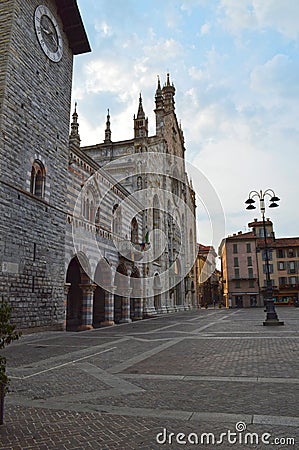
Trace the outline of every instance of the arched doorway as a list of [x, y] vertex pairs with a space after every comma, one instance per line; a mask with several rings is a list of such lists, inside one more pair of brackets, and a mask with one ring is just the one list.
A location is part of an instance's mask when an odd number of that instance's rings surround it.
[[139, 269], [135, 266], [133, 266], [131, 274], [130, 282], [130, 286], [132, 290], [131, 292], [130, 303], [130, 318], [133, 320], [138, 317], [139, 319], [139, 314], [136, 314], [140, 311], [137, 311], [140, 306], [140, 298], [134, 296], [139, 293], [139, 282], [140, 274]]
[[156, 312], [160, 312], [161, 308], [161, 294], [160, 294], [162, 286], [161, 287], [161, 282], [159, 273], [155, 273], [154, 276], [154, 281], [153, 285], [154, 289], [154, 305]]
[[175, 308], [180, 309], [183, 307], [184, 301], [183, 282], [181, 278], [181, 267], [180, 262], [177, 258], [174, 263], [174, 274], [175, 279], [174, 294], [174, 304]]
[[81, 268], [77, 257], [74, 257], [71, 261], [68, 267], [66, 278], [66, 282], [71, 284], [70, 285], [67, 297], [66, 326], [66, 331], [77, 331], [82, 321], [82, 307], [83, 295], [80, 286], [82, 282], [81, 275]]
[[128, 282], [126, 278], [128, 274], [126, 264], [123, 262], [118, 265], [118, 266], [116, 270], [114, 284], [116, 285], [117, 289], [116, 294], [114, 294], [114, 319], [115, 323], [119, 323], [122, 319], [123, 296], [119, 295], [120, 293], [124, 292], [124, 296], [125, 295], [125, 291], [128, 290]]
[[97, 329], [100, 325], [100, 323], [105, 321], [105, 304], [107, 292], [105, 291], [105, 287], [108, 288], [111, 286], [111, 268], [108, 260], [104, 258], [105, 259], [100, 260], [96, 268], [94, 279], [96, 286], [94, 294], [93, 309], [93, 327]]
[[93, 320], [92, 324], [94, 328], [99, 328], [101, 322], [104, 322], [105, 318], [105, 290], [100, 286], [96, 286], [96, 288], [94, 292], [93, 309]]

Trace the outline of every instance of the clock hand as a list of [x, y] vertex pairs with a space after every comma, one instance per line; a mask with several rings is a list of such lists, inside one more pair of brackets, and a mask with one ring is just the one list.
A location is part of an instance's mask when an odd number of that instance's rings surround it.
[[57, 45], [57, 41], [52, 31], [50, 35], [52, 39], [52, 41], [53, 41], [55, 45]]
[[41, 25], [41, 28], [44, 33], [48, 35], [52, 34], [52, 32]]

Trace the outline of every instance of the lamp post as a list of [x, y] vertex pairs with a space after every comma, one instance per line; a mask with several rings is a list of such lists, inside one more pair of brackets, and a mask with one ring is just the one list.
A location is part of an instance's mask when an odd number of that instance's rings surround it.
[[275, 308], [273, 297], [273, 291], [272, 282], [270, 276], [269, 253], [268, 254], [267, 236], [265, 220], [265, 197], [269, 197], [270, 201], [269, 208], [274, 208], [279, 206], [277, 202], [280, 200], [275, 194], [272, 189], [268, 189], [263, 192], [261, 189], [259, 192], [255, 191], [251, 191], [248, 198], [245, 203], [247, 205], [246, 209], [251, 210], [257, 208], [254, 205], [255, 201], [254, 199], [256, 196], [259, 200], [260, 206], [260, 211], [262, 216], [263, 230], [265, 251], [266, 273], [266, 318], [262, 325], [267, 326], [284, 325], [285, 322], [279, 321]]

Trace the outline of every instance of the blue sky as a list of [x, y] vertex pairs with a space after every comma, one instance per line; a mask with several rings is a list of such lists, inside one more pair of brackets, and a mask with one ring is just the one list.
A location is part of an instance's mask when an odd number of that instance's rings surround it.
[[[73, 89], [73, 102], [77, 100], [82, 146], [103, 142], [107, 108], [110, 108], [112, 140], [130, 139], [133, 135], [133, 115], [137, 113], [139, 92], [142, 93], [144, 109], [149, 118], [149, 132], [154, 135], [154, 97], [158, 74], [164, 84], [168, 71], [176, 89], [176, 112], [184, 130], [187, 159], [209, 179], [223, 206], [226, 223], [225, 235], [246, 230], [246, 225], [255, 217], [260, 217], [258, 210], [254, 213], [245, 210], [244, 202], [251, 190], [272, 188], [281, 199], [279, 208], [267, 211], [267, 216], [273, 219], [277, 237], [288, 236], [299, 236], [298, 182], [299, 178], [299, 122], [298, 118], [299, 92], [299, 2], [295, 0], [138, 0], [77, 0], [92, 49], [92, 53], [75, 57]], [[209, 221], [199, 204], [199, 221], [198, 240], [207, 245], [210, 240]]]

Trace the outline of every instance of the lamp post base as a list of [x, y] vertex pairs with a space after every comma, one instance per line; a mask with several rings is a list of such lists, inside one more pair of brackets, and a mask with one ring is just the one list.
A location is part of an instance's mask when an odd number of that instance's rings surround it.
[[267, 320], [267, 318], [263, 323], [264, 326], [283, 326], [284, 324], [284, 322], [282, 321], [277, 320], [279, 319], [271, 319]]
[[276, 312], [274, 303], [273, 298], [269, 297], [271, 298], [267, 300], [266, 309], [267, 314], [266, 315], [266, 319], [263, 323], [264, 326], [283, 326], [284, 324], [284, 322], [283, 321], [279, 321], [278, 316]]

